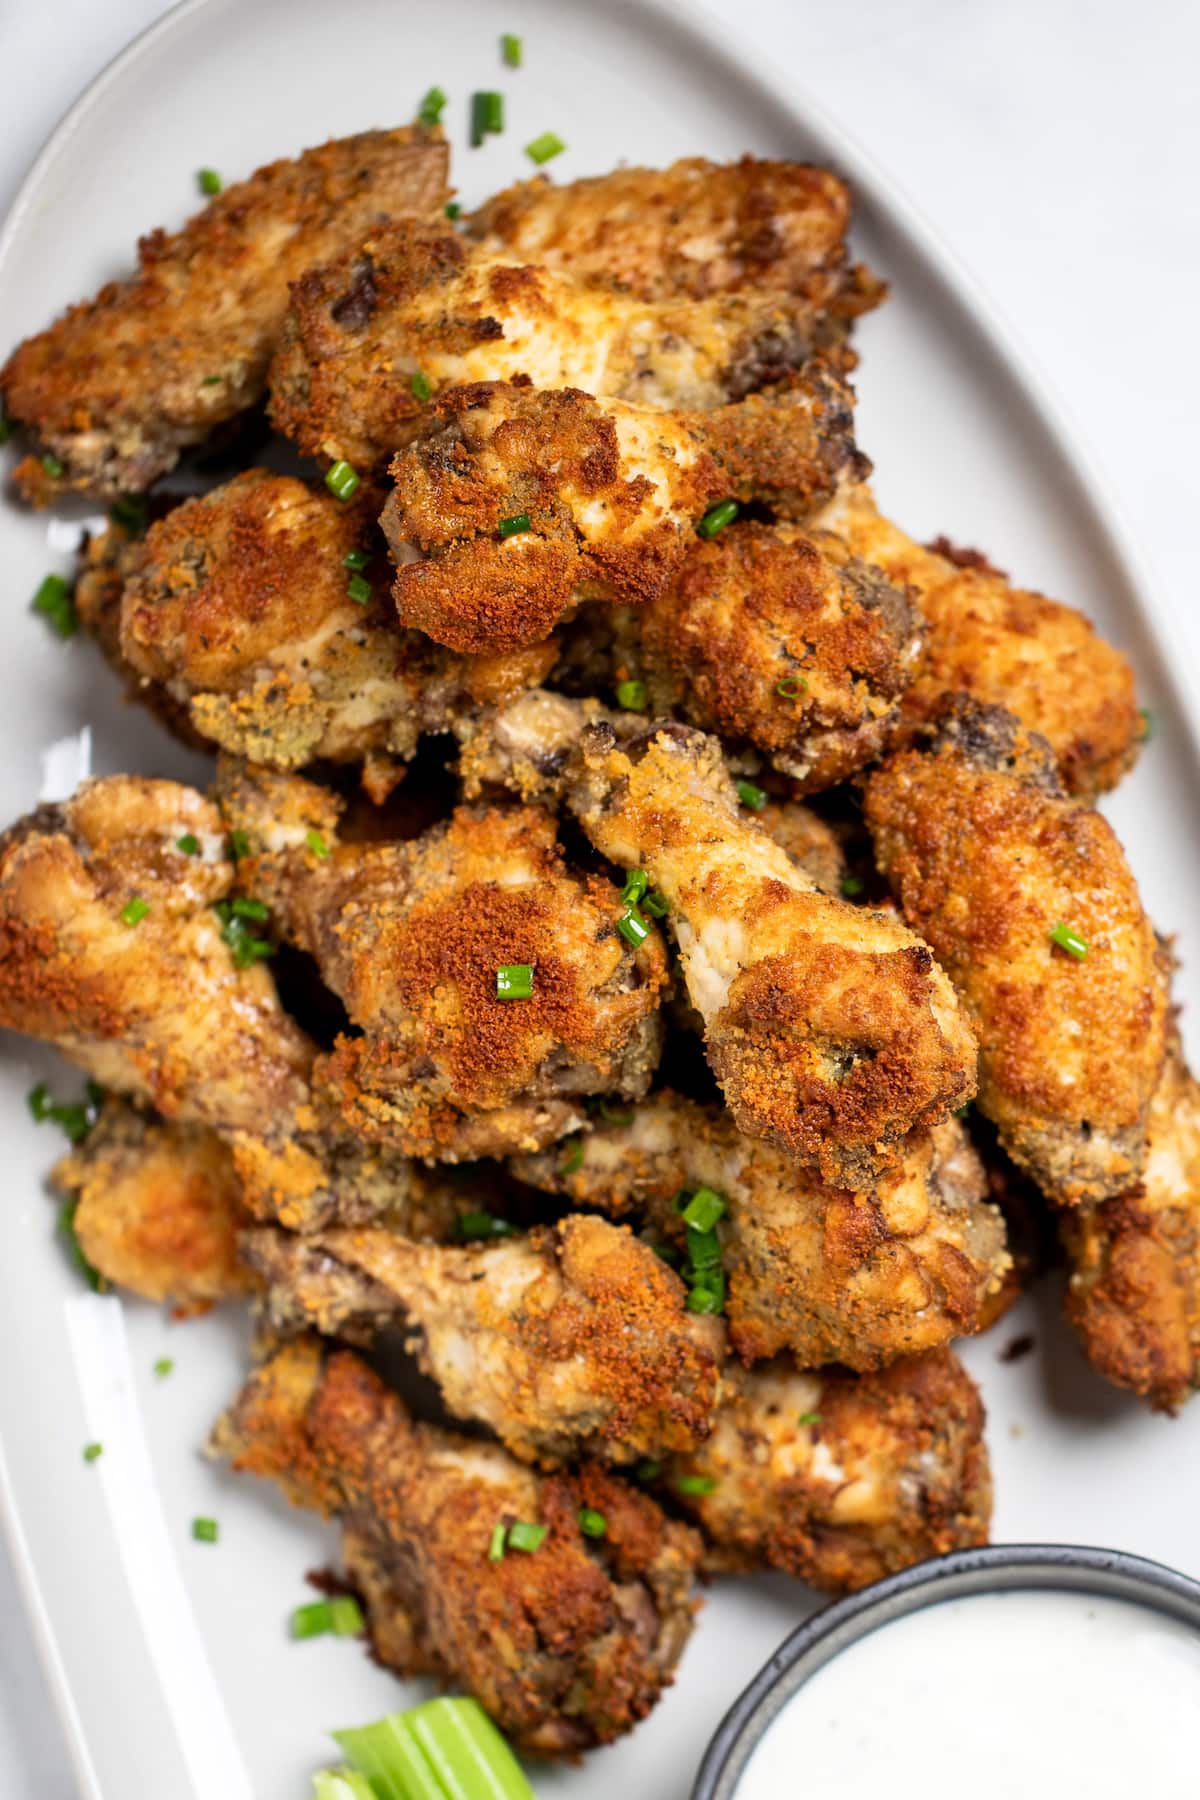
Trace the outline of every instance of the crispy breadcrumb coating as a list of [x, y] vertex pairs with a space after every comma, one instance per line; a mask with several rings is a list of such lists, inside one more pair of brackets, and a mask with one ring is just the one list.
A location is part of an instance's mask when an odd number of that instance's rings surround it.
[[268, 1319], [279, 1327], [314, 1326], [324, 1334], [366, 1343], [385, 1326], [408, 1325], [424, 1371], [436, 1381], [451, 1414], [487, 1425], [520, 1459], [552, 1467], [584, 1454], [619, 1463], [693, 1447], [708, 1434], [716, 1401], [718, 1361], [723, 1349], [718, 1322], [686, 1312], [684, 1285], [656, 1254], [627, 1229], [584, 1215], [565, 1218], [557, 1226], [478, 1247], [421, 1245], [383, 1230], [335, 1230], [304, 1238], [271, 1229], [246, 1233], [244, 1255], [265, 1282]]
[[[281, 1009], [272, 978], [262, 963], [239, 968], [212, 906], [229, 894], [234, 873], [217, 809], [192, 789], [167, 781], [113, 775], [87, 782], [64, 805], [39, 808], [0, 837], [0, 1024], [53, 1043], [106, 1088], [150, 1101], [165, 1116], [227, 1128], [256, 1128], [264, 1118], [285, 1117], [304, 1097], [313, 1047]], [[180, 838], [196, 841], [195, 854], [180, 848]]]
[[984, 1201], [984, 1174], [960, 1124], [952, 1118], [911, 1148], [897, 1172], [880, 1177], [866, 1193], [823, 1186], [793, 1159], [769, 1145], [741, 1136], [729, 1114], [662, 1090], [639, 1104], [624, 1123], [595, 1122], [585, 1136], [541, 1153], [512, 1159], [517, 1178], [617, 1217], [641, 1214], [664, 1241], [682, 1246], [687, 1233], [676, 1205], [677, 1195], [704, 1186], [719, 1192], [727, 1208], [716, 1226], [728, 1285], [727, 1313], [732, 1347], [747, 1363], [789, 1349], [803, 1368], [834, 1362], [863, 1371], [975, 1330], [990, 1293], [999, 1289], [1008, 1266], [1002, 1220]]
[[[664, 590], [694, 540], [694, 528], [711, 505], [726, 498], [760, 498], [799, 518], [863, 467], [852, 436], [849, 391], [817, 364], [789, 387], [703, 413], [654, 411], [575, 390], [537, 390], [517, 382], [481, 383], [444, 392], [415, 440], [390, 465], [395, 487], [381, 518], [397, 568], [395, 599], [401, 621], [464, 653], [493, 653], [542, 639], [584, 598], [640, 605]], [[504, 536], [504, 526], [519, 518], [529, 525]]]
[[202, 1126], [160, 1120], [120, 1099], [109, 1098], [89, 1135], [55, 1166], [51, 1180], [57, 1189], [77, 1196], [72, 1226], [86, 1260], [108, 1281], [151, 1301], [165, 1302], [182, 1311], [203, 1310], [214, 1302], [245, 1293], [252, 1285], [249, 1271], [237, 1258], [237, 1234], [247, 1220], [231, 1154], [217, 1134]]
[[[899, 1362], [875, 1375], [855, 1376], [839, 1371], [800, 1372], [786, 1359], [748, 1371], [730, 1370], [713, 1434], [699, 1451], [673, 1460], [663, 1483], [695, 1517], [714, 1547], [716, 1567], [737, 1570], [758, 1566], [777, 1567], [829, 1592], [855, 1590], [929, 1557], [987, 1542], [991, 1508], [990, 1468], [983, 1436], [984, 1412], [976, 1387], [953, 1355], [944, 1349]], [[711, 1493], [680, 1491], [680, 1477], [712, 1481]]]
[[[996, 1124], [1004, 1147], [1052, 1199], [1061, 1203], [1117, 1197], [1139, 1178], [1144, 1165], [1147, 1111], [1163, 1063], [1167, 999], [1166, 966], [1120, 845], [1105, 819], [1063, 795], [1050, 746], [1003, 710], [962, 698], [950, 704], [925, 745], [901, 752], [867, 779], [863, 808], [881, 869], [889, 878], [908, 923], [925, 938], [954, 982], [980, 1039], [978, 1107]], [[1082, 959], [1070, 954], [1051, 935], [1063, 925], [1085, 943]]]
[[1125, 656], [1102, 639], [1082, 613], [1036, 592], [1016, 587], [981, 558], [923, 548], [879, 514], [868, 487], [841, 494], [822, 521], [843, 538], [851, 552], [881, 569], [891, 581], [909, 586], [926, 623], [924, 661], [902, 705], [905, 719], [915, 725], [934, 718], [947, 695], [964, 691], [983, 703], [1003, 706], [1050, 743], [1066, 791], [1086, 798], [1114, 786], [1133, 761], [1142, 731], [1131, 668]]
[[794, 864], [807, 874], [817, 888], [831, 894], [838, 894], [847, 872], [846, 856], [837, 834], [823, 818], [799, 800], [770, 798], [756, 813], [757, 824], [783, 848]]
[[[583, 1097], [596, 1092], [643, 1094], [659, 1053], [661, 1029], [656, 1012], [666, 976], [664, 951], [656, 937], [634, 951], [616, 929], [624, 909], [611, 882], [569, 871], [557, 846], [554, 818], [542, 809], [458, 809], [450, 820], [411, 842], [337, 843], [336, 803], [328, 793], [300, 779], [226, 764], [220, 782], [227, 823], [247, 832], [252, 853], [239, 869], [253, 890], [271, 902], [273, 923], [286, 938], [315, 957], [326, 982], [342, 1000], [358, 1035], [341, 1037], [320, 1078], [339, 1093], [346, 1126], [411, 1155], [450, 1161], [542, 1145], [579, 1124]], [[531, 995], [514, 1001], [498, 996], [498, 970], [514, 964], [533, 968]]]
[[[338, 1351], [324, 1363], [315, 1340], [303, 1339], [278, 1351], [254, 1373], [213, 1435], [212, 1448], [237, 1468], [272, 1477], [293, 1502], [341, 1516], [348, 1572], [364, 1598], [374, 1653], [400, 1676], [432, 1675], [473, 1692], [520, 1752], [537, 1756], [569, 1755], [620, 1736], [648, 1713], [670, 1681], [693, 1625], [699, 1540], [689, 1527], [667, 1519], [655, 1503], [594, 1462], [541, 1478], [499, 1448], [412, 1421], [401, 1401], [352, 1352]], [[496, 1529], [519, 1521], [548, 1527], [537, 1550], [489, 1557]], [[583, 1507], [602, 1512], [607, 1526], [602, 1538], [585, 1537], [578, 1521]]]
[[183, 449], [204, 440], [215, 427], [258, 402], [286, 312], [289, 283], [386, 218], [436, 213], [447, 199], [448, 147], [417, 127], [360, 133], [270, 164], [213, 199], [176, 234], [158, 230], [141, 240], [137, 275], [107, 284], [93, 300], [73, 306], [46, 330], [18, 346], [0, 373], [0, 398], [7, 416], [24, 424], [63, 466], [63, 474], [49, 474], [39, 457], [28, 456], [14, 477], [25, 498], [40, 505], [69, 490], [105, 496], [144, 489], [174, 465]]
[[1141, 1182], [1119, 1197], [1063, 1212], [1059, 1225], [1070, 1271], [1064, 1309], [1094, 1367], [1109, 1380], [1131, 1390], [1159, 1411], [1174, 1412], [1200, 1384], [1200, 1087], [1186, 1065], [1176, 1027], [1172, 1024], [1163, 1072], [1150, 1107], [1147, 1157]]

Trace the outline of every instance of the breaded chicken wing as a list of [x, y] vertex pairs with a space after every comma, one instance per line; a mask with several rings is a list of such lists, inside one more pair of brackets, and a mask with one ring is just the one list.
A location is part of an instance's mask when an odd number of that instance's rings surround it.
[[573, 390], [537, 390], [519, 383], [481, 383], [443, 393], [416, 439], [390, 465], [395, 487], [381, 518], [398, 569], [394, 592], [401, 621], [464, 653], [495, 653], [544, 638], [584, 598], [641, 604], [661, 592], [679, 568], [701, 518], [715, 500], [758, 498], [797, 518], [828, 497], [843, 479], [858, 479], [864, 464], [852, 441], [849, 391], [817, 363], [790, 386], [705, 413], [655, 411]]
[[926, 627], [923, 665], [903, 701], [904, 718], [919, 724], [934, 716], [949, 693], [966, 692], [982, 703], [1003, 706], [1051, 744], [1066, 791], [1086, 797], [1113, 786], [1133, 761], [1142, 729], [1129, 662], [1078, 611], [1035, 592], [1017, 588], [981, 558], [923, 548], [879, 513], [869, 489], [863, 486], [841, 494], [820, 521], [842, 537], [851, 553], [882, 570], [890, 581], [910, 587]]
[[687, 1233], [675, 1201], [680, 1193], [705, 1186], [719, 1193], [726, 1209], [716, 1226], [728, 1288], [727, 1311], [732, 1347], [747, 1363], [789, 1349], [803, 1368], [834, 1362], [863, 1371], [974, 1330], [989, 1296], [1000, 1287], [1008, 1266], [1003, 1224], [996, 1209], [984, 1203], [984, 1173], [958, 1120], [947, 1120], [909, 1150], [899, 1169], [860, 1194], [823, 1186], [794, 1160], [773, 1147], [741, 1136], [729, 1114], [662, 1090], [638, 1104], [627, 1123], [598, 1123], [571, 1145], [512, 1159], [517, 1178], [618, 1217], [642, 1214], [667, 1243], [683, 1243]]
[[909, 924], [925, 938], [954, 982], [979, 1038], [979, 1107], [996, 1125], [1005, 1148], [1053, 1200], [1063, 1203], [1116, 1197], [1139, 1178], [1144, 1164], [1147, 1111], [1163, 1062], [1167, 999], [1165, 964], [1120, 846], [1105, 819], [1063, 795], [1050, 746], [1003, 710], [963, 698], [951, 704], [923, 747], [903, 751], [868, 778], [863, 809], [878, 856]]
[[812, 881], [816, 887], [829, 894], [838, 894], [847, 871], [846, 857], [838, 836], [831, 826], [810, 807], [798, 800], [771, 798], [757, 811], [756, 820], [759, 826], [783, 848], [789, 857]]
[[22, 494], [37, 505], [71, 489], [104, 496], [144, 489], [176, 463], [181, 451], [259, 400], [287, 308], [289, 282], [387, 218], [436, 213], [447, 199], [448, 148], [418, 127], [361, 133], [270, 164], [209, 202], [178, 233], [154, 232], [140, 242], [137, 275], [106, 285], [94, 299], [69, 308], [52, 327], [21, 344], [0, 372], [0, 394], [7, 414], [27, 427], [64, 470], [51, 474], [42, 459], [27, 456], [15, 473]]
[[[492, 661], [458, 659], [422, 635], [399, 628], [387, 592], [389, 572], [369, 501], [346, 504], [293, 478], [256, 469], [175, 508], [121, 554], [120, 642], [123, 659], [153, 700], [159, 695], [184, 712], [196, 736], [271, 767], [294, 768], [319, 758], [355, 762], [386, 755], [410, 758], [422, 732], [445, 730], [455, 712], [482, 697], [541, 679], [554, 661], [552, 645], [506, 659], [510, 684]], [[100, 610], [89, 593], [87, 616]]]
[[1150, 1107], [1147, 1156], [1141, 1183], [1116, 1198], [1063, 1212], [1060, 1227], [1070, 1273], [1064, 1308], [1091, 1362], [1109, 1381], [1131, 1389], [1159, 1411], [1175, 1411], [1200, 1384], [1200, 1086], [1187, 1068], [1176, 1028], [1172, 1024], [1164, 1069]]
[[556, 187], [544, 175], [516, 184], [488, 200], [467, 219], [468, 234], [485, 248], [584, 276], [612, 281], [644, 300], [672, 300], [767, 288], [798, 293], [846, 321], [878, 304], [886, 289], [867, 270], [848, 265], [844, 240], [850, 221], [850, 195], [844, 183], [828, 170], [800, 163], [744, 158], [722, 166], [701, 158], [681, 159], [663, 171], [625, 167]]
[[276, 1327], [314, 1326], [324, 1334], [366, 1343], [383, 1327], [408, 1324], [424, 1371], [436, 1381], [452, 1414], [486, 1424], [519, 1458], [551, 1467], [585, 1454], [620, 1463], [696, 1446], [710, 1430], [723, 1342], [718, 1322], [686, 1312], [684, 1285], [656, 1254], [627, 1229], [584, 1215], [565, 1218], [557, 1226], [470, 1249], [414, 1243], [384, 1230], [330, 1231], [303, 1238], [273, 1229], [247, 1232], [242, 1252], [265, 1283], [267, 1315]]
[[281, 1008], [271, 976], [260, 961], [243, 967], [213, 906], [228, 896], [234, 875], [217, 809], [193, 790], [169, 781], [113, 776], [86, 782], [66, 804], [36, 810], [0, 837], [0, 1024], [53, 1043], [107, 1089], [148, 1100], [165, 1116], [225, 1128], [259, 1128], [262, 1119], [284, 1117], [305, 1098], [312, 1046]]
[[[520, 1752], [542, 1756], [568, 1755], [619, 1736], [647, 1714], [670, 1681], [692, 1627], [699, 1539], [689, 1527], [666, 1519], [652, 1500], [594, 1462], [542, 1478], [499, 1448], [412, 1421], [401, 1402], [357, 1356], [341, 1350], [324, 1362], [317, 1341], [305, 1338], [278, 1351], [254, 1373], [213, 1435], [212, 1448], [239, 1469], [272, 1477], [294, 1503], [341, 1516], [348, 1573], [364, 1597], [372, 1646], [379, 1660], [402, 1676], [432, 1675], [473, 1692]], [[547, 1528], [536, 1549], [503, 1548], [515, 1523]], [[585, 1536], [578, 1520], [583, 1507], [603, 1514], [604, 1536]]]
[[838, 1371], [799, 1372], [786, 1358], [752, 1370], [730, 1370], [713, 1434], [699, 1451], [672, 1461], [664, 1482], [696, 1518], [713, 1546], [716, 1567], [737, 1570], [760, 1566], [779, 1568], [827, 1591], [855, 1590], [931, 1556], [987, 1542], [991, 1509], [990, 1469], [983, 1435], [984, 1411], [976, 1388], [955, 1357], [945, 1349], [899, 1362], [875, 1375], [854, 1376]]
[[604, 722], [586, 728], [567, 799], [595, 846], [619, 867], [642, 869], [669, 909], [689, 997], [704, 1019], [707, 1053], [740, 1130], [778, 1145], [838, 1185], [863, 1189], [974, 1092], [975, 1046], [970, 1027], [931, 951], [895, 918], [824, 895], [742, 810], [715, 740], [682, 726], [653, 727], [622, 747]]
[[802, 294], [760, 289], [697, 300], [644, 301], [615, 287], [475, 249], [447, 227], [405, 222], [381, 228], [330, 265], [309, 270], [293, 287], [291, 309], [271, 372], [271, 415], [275, 425], [307, 454], [328, 461], [347, 459], [360, 473], [376, 469], [412, 438], [433, 394], [458, 385], [525, 377], [544, 390], [571, 387], [657, 409], [709, 409], [781, 380], [841, 334]]
[[646, 678], [652, 713], [676, 712], [693, 724], [753, 746], [808, 793], [832, 786], [879, 755], [898, 716], [901, 700], [916, 672], [922, 645], [922, 623], [904, 588], [893, 585], [875, 568], [850, 554], [828, 532], [813, 536], [786, 524], [771, 525], [734, 523], [709, 540], [693, 542], [674, 580], [635, 613], [638, 672]]
[[[553, 816], [539, 809], [492, 810], [460, 808], [448, 822], [407, 843], [337, 844], [335, 798], [304, 780], [226, 764], [220, 782], [227, 823], [246, 832], [252, 854], [239, 867], [251, 889], [270, 904], [277, 930], [316, 958], [326, 983], [340, 996], [359, 1035], [341, 1037], [318, 1078], [339, 1095], [346, 1127], [412, 1155], [449, 1161], [539, 1146], [578, 1126], [584, 1095], [612, 1091], [634, 1097], [644, 1092], [659, 1052], [658, 1000], [665, 983], [665, 956], [657, 938], [633, 950], [616, 929], [624, 910], [610, 882], [569, 872], [557, 846]], [[514, 966], [533, 970], [529, 997], [507, 998], [500, 990], [501, 972]]]
[[51, 1177], [55, 1188], [76, 1197], [72, 1226], [86, 1260], [108, 1281], [152, 1301], [166, 1302], [183, 1311], [202, 1310], [218, 1300], [244, 1293], [252, 1285], [248, 1270], [237, 1258], [237, 1234], [247, 1221], [231, 1154], [216, 1133], [204, 1127], [160, 1119], [119, 1099], [109, 1098], [88, 1136], [57, 1164]]

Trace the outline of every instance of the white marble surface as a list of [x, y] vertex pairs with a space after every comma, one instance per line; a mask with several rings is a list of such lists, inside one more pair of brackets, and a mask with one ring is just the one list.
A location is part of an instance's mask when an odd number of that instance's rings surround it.
[[[842, 8], [807, 0], [709, 0], [709, 9], [822, 102], [893, 175], [970, 267], [1026, 343], [1108, 477], [1200, 661], [1200, 612], [1193, 602], [1193, 511], [1200, 503], [1189, 408], [1200, 400], [1200, 112], [1195, 103], [1195, 72], [1200, 59], [1200, 10], [1189, 0], [1152, 0], [1133, 10], [1119, 0], [861, 0]], [[0, 65], [6, 76], [0, 155], [0, 211], [8, 206], [26, 167], [65, 107], [130, 37], [167, 9], [157, 0], [60, 0], [34, 9], [0, 0]], [[12, 1575], [0, 1545], [0, 1797], [10, 1800], [72, 1800], [75, 1789]], [[497, 0], [497, 24], [518, 23], [519, 6]], [[10, 335], [0, 319], [0, 351]]]

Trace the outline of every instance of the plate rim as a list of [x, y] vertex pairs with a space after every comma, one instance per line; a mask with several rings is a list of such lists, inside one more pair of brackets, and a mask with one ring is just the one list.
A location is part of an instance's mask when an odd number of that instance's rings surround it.
[[[905, 189], [807, 87], [773, 71], [768, 46], [753, 37], [731, 43], [726, 29], [701, 0], [610, 0], [614, 12], [639, 16], [680, 35], [728, 67], [783, 115], [790, 117], [849, 184], [855, 204], [867, 200], [915, 254], [925, 277], [940, 286], [956, 309], [966, 315], [1030, 413], [1084, 507], [1090, 532], [1124, 588], [1158, 658], [1157, 686], [1173, 704], [1193, 767], [1200, 773], [1200, 662], [1180, 629], [1154, 566], [1133, 528], [1111, 478], [1038, 359], [980, 280]], [[0, 1528], [9, 1552], [25, 1615], [82, 1795], [88, 1800], [105, 1800], [24, 1527], [5, 1453], [0, 1440]], [[28, 216], [82, 123], [137, 63], [194, 17], [230, 4], [230, 0], [178, 0], [105, 62], [47, 134], [19, 185], [0, 227], [0, 275]], [[589, 0], [568, 0], [574, 11], [586, 16]]]

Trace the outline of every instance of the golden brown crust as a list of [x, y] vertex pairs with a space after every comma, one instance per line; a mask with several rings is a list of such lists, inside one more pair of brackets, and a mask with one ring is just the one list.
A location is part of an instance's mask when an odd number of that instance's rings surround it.
[[[732, 1374], [713, 1435], [698, 1452], [673, 1460], [667, 1481], [715, 1545], [717, 1567], [775, 1566], [829, 1592], [856, 1590], [925, 1558], [987, 1542], [992, 1496], [981, 1402], [969, 1376], [949, 1351], [939, 1351], [894, 1364], [878, 1374], [857, 1377], [832, 1370], [800, 1375], [785, 1360]], [[679, 1476], [706, 1478], [714, 1484], [709, 1494], [679, 1492]]]
[[23, 497], [39, 505], [69, 490], [105, 495], [144, 489], [178, 460], [179, 452], [258, 400], [287, 307], [288, 283], [382, 217], [436, 212], [447, 198], [448, 146], [416, 127], [361, 133], [268, 165], [214, 199], [175, 235], [159, 230], [140, 241], [138, 274], [107, 285], [95, 298], [70, 308], [52, 327], [20, 345], [0, 372], [0, 392], [7, 415], [28, 427], [65, 467], [63, 476], [49, 476], [38, 457], [27, 457], [15, 473]]
[[[1116, 1196], [1138, 1178], [1144, 1159], [1147, 1109], [1163, 1062], [1167, 996], [1164, 964], [1119, 843], [1101, 816], [1061, 796], [1049, 745], [1023, 729], [1012, 715], [963, 699], [948, 708], [926, 748], [903, 751], [867, 780], [864, 809], [882, 871], [888, 875], [909, 924], [927, 940], [959, 991], [980, 1038], [979, 1107], [996, 1124], [1006, 1149], [1052, 1198], [1065, 1203]], [[1063, 923], [1088, 946], [1080, 961], [1057, 946], [1050, 935]]]

